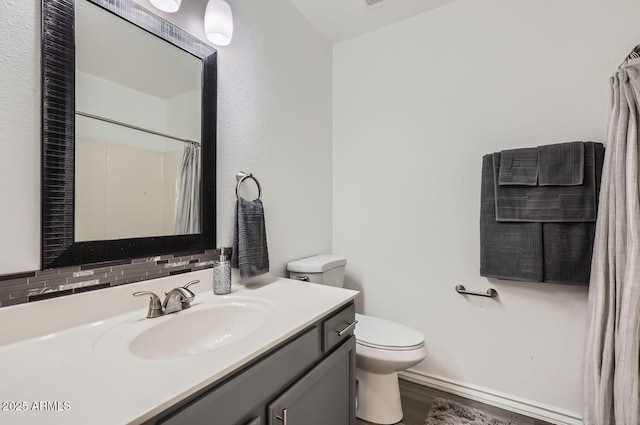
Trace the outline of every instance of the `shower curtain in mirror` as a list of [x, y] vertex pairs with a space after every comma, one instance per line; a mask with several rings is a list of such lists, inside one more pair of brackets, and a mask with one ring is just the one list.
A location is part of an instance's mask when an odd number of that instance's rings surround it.
[[200, 148], [199, 144], [195, 143], [186, 143], [184, 149], [181, 165], [178, 174], [176, 185], [176, 194], [175, 234], [187, 234], [200, 233], [200, 189], [201, 171]]
[[640, 202], [638, 179], [639, 154], [638, 149], [639, 138], [640, 60], [635, 59], [620, 67], [616, 75], [611, 79], [612, 95], [612, 110], [608, 134], [608, 142], [603, 171], [590, 282], [587, 343], [585, 357], [583, 411], [585, 425], [623, 425], [640, 424], [639, 350], [640, 326]]

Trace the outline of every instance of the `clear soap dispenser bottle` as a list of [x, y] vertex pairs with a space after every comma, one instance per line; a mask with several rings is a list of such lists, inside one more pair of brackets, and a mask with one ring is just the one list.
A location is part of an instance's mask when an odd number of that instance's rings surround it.
[[221, 247], [215, 250], [219, 256], [218, 260], [214, 261], [213, 270], [213, 290], [214, 294], [219, 295], [229, 294], [231, 291], [231, 263], [230, 259], [231, 255], [231, 247]]

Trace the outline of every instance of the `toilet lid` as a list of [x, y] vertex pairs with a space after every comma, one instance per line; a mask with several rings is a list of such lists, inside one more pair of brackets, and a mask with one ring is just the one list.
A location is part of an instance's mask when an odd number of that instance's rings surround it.
[[424, 337], [422, 333], [410, 327], [387, 320], [376, 317], [356, 314], [356, 319], [358, 322], [355, 329], [355, 335], [358, 343], [375, 348], [381, 348], [391, 350], [406, 350], [421, 347], [424, 343]]

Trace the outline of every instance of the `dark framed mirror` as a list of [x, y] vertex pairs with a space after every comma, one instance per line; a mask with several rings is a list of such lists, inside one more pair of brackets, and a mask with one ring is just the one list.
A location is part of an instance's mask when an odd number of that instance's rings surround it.
[[[42, 0], [42, 269], [204, 250], [215, 248], [216, 208], [216, 119], [217, 57], [215, 49], [162, 19], [130, 0]], [[80, 43], [85, 51], [88, 37], [85, 33], [76, 41], [78, 2], [83, 2], [81, 6], [117, 19], [120, 25], [136, 26], [151, 43], [160, 44], [160, 49], [175, 49], [178, 57], [195, 58], [199, 62], [190, 67], [201, 74], [197, 95], [200, 100], [196, 112], [184, 113], [185, 106], [177, 106], [188, 123], [199, 123], [200, 128], [187, 128], [188, 137], [170, 130], [163, 131], [133, 122], [127, 122], [132, 114], [126, 113], [119, 118], [103, 117], [77, 110], [76, 79], [102, 81], [103, 75], [86, 77], [85, 68], [78, 72], [76, 50]], [[86, 166], [86, 159], [81, 159], [82, 167], [78, 167], [77, 146], [80, 139], [99, 139], [109, 132], [119, 143], [134, 136], [123, 134], [124, 127], [131, 134], [145, 133], [146, 140], [137, 141], [136, 149], [145, 144], [151, 145], [156, 142], [148, 138], [162, 139], [163, 147], [168, 139], [175, 144], [198, 144], [200, 152], [198, 164], [201, 171], [190, 190], [200, 197], [193, 209], [197, 224], [188, 230], [154, 230], [137, 232], [134, 224], [128, 232], [119, 231], [126, 227], [116, 221], [108, 225], [117, 231], [100, 236], [85, 230], [90, 226], [78, 223], [78, 205], [87, 203], [80, 196], [79, 183], [88, 181], [87, 175], [79, 175], [79, 168], [89, 169], [89, 175], [96, 172], [96, 167]], [[131, 62], [147, 54], [133, 53], [126, 59], [108, 59], [103, 63], [113, 65], [116, 73], [122, 67], [132, 67], [119, 74], [128, 75], [142, 66]], [[151, 71], [146, 71], [149, 77], [179, 61], [167, 58], [172, 52], [160, 50], [159, 58], [168, 62], [152, 62]], [[108, 206], [126, 204], [130, 213], [142, 210], [142, 206], [130, 205], [138, 196], [131, 195], [104, 201]], [[96, 200], [103, 196], [92, 186], [80, 185], [82, 193], [90, 193]], [[103, 30], [95, 40], [114, 38], [121, 31]], [[79, 124], [78, 115], [84, 120], [100, 121], [102, 127]], [[132, 177], [128, 174], [118, 178], [132, 184], [146, 177]], [[120, 164], [119, 169], [128, 172], [139, 167], [134, 163]], [[128, 99], [110, 109], [121, 111], [132, 102]], [[138, 224], [153, 216], [152, 212], [144, 212]], [[82, 88], [83, 99], [97, 97]], [[161, 80], [165, 88], [178, 86], [170, 81]], [[154, 147], [150, 150], [165, 153], [171, 149]], [[118, 131], [110, 131], [106, 126], [118, 126]], [[93, 58], [88, 64], [99, 70]], [[154, 110], [150, 108], [143, 111], [149, 116]], [[113, 95], [117, 90], [102, 90]], [[139, 51], [147, 52], [156, 48], [145, 48]], [[186, 127], [183, 123], [172, 127]], [[183, 78], [194, 80], [193, 75]], [[117, 188], [105, 192], [118, 192]], [[135, 87], [136, 92], [145, 90]], [[163, 120], [152, 116], [155, 121]]]

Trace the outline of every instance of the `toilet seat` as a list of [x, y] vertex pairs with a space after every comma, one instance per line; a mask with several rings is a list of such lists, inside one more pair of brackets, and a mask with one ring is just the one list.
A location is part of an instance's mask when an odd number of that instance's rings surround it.
[[355, 329], [356, 343], [370, 348], [393, 351], [406, 351], [419, 349], [424, 346], [424, 337], [422, 333], [410, 327], [377, 317], [356, 314], [356, 319], [358, 322]]

